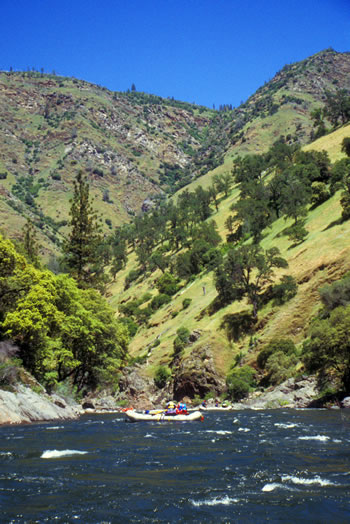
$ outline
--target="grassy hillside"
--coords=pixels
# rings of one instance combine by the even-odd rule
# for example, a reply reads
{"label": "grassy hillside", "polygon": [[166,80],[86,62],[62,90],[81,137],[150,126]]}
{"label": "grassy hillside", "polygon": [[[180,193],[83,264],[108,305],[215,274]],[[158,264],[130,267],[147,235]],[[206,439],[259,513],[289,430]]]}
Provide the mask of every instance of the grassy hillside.
{"label": "grassy hillside", "polygon": [[207,108],[137,92],[119,93],[76,79],[30,72],[0,72],[0,175],[0,210],[3,230],[13,238],[18,236],[26,217],[32,218],[37,226],[44,255],[57,250],[60,237],[65,234],[73,180],[80,169],[88,174],[96,209],[103,217],[103,227],[106,232],[130,220],[141,211],[144,201],[161,198],[186,184],[208,186],[214,174],[222,174],[231,170],[233,158],[239,154],[265,152],[279,136],[284,135],[288,143],[307,144],[314,125],[310,117],[311,110],[324,104],[326,90],[333,92],[338,88],[350,89],[350,54],[336,52],[328,49],[300,62],[286,66],[238,108],[226,111],[214,111]]}
{"label": "grassy hillside", "polygon": [[[18,225],[7,221],[8,205],[21,217],[31,217],[40,229],[43,242],[51,246],[57,231],[64,232],[64,223],[68,215],[73,180],[80,169],[88,174],[96,209],[113,227],[129,221],[136,214],[140,212],[144,200],[169,192],[181,177],[188,177],[206,165],[198,159],[196,154],[220,125],[218,114],[206,108],[136,92],[118,93],[72,78],[66,78],[32,72],[24,73],[0,73],[0,117],[2,124],[0,131],[0,211],[4,217],[3,228],[16,236],[24,219],[19,219]],[[109,229],[104,221],[104,229]]]}
{"label": "grassy hillside", "polygon": [[[283,217],[276,221],[265,232],[262,245],[265,249],[275,246],[279,248],[283,257],[288,261],[289,269],[276,271],[276,279],[283,274],[293,275],[298,283],[298,293],[293,299],[282,306],[273,306],[270,302],[259,313],[259,323],[254,336],[259,345],[277,336],[290,337],[297,345],[305,338],[310,321],[320,304],[317,288],[342,277],[350,268],[350,248],[347,241],[350,231],[350,221],[340,223],[341,209],[338,192],[333,197],[309,212],[306,224],[308,235],[304,242],[296,246],[280,233],[293,221],[285,221]],[[197,342],[185,350],[185,356],[197,347],[211,349],[216,368],[224,377],[238,352],[244,354],[247,361],[254,360],[255,350],[249,346],[250,336],[248,335],[236,342],[231,340],[227,322],[232,314],[250,308],[245,302],[235,302],[211,315],[209,307],[217,295],[214,285],[212,272],[203,272],[200,276],[180,290],[175,296],[170,304],[164,306],[152,316],[147,327],[140,328],[130,345],[130,353],[135,357],[147,357],[147,364],[142,371],[151,378],[159,364],[166,364],[170,361],[177,329],[181,327],[200,331],[201,335]],[[147,291],[155,295],[155,282],[162,273],[154,272],[147,279],[142,279],[124,291],[124,279],[128,272],[137,266],[133,254],[124,271],[118,273],[116,282],[109,289],[111,305],[117,310],[119,304],[143,296]],[[343,138],[350,130],[348,125],[306,147],[320,150],[320,146],[330,153],[332,159],[342,158],[341,143]],[[218,225],[218,229],[224,241],[226,233],[224,223],[229,213],[229,206],[237,199],[238,191],[234,188],[229,198],[221,200],[218,212],[211,215]],[[191,305],[184,310],[183,299],[191,299]]]}

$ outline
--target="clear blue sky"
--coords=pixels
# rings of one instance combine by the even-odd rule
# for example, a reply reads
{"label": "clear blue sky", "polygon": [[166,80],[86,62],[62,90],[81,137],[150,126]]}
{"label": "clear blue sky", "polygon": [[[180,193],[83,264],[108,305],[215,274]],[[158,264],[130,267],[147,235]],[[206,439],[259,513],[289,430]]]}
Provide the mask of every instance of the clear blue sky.
{"label": "clear blue sky", "polygon": [[286,64],[301,60],[327,47],[332,47],[338,51],[350,51],[350,0],[93,0],[0,0],[0,69],[25,70],[29,67],[78,78],[102,85],[112,90],[123,91],[135,84],[137,90],[209,106],[230,103],[237,106]]}

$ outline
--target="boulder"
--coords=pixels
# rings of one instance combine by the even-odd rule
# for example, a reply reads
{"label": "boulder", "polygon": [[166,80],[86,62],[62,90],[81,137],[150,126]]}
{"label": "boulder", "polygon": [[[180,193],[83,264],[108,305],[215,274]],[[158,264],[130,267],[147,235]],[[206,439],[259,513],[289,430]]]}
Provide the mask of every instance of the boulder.
{"label": "boulder", "polygon": [[341,407],[344,408],[350,408],[350,397],[345,397],[342,401],[341,403]]}
{"label": "boulder", "polygon": [[22,385],[18,385],[15,392],[0,390],[0,424],[14,424],[35,422],[44,421],[52,421],[58,419],[64,420],[77,418],[81,412],[79,406],[76,404],[68,406],[64,399],[55,395],[51,397],[45,394],[39,394],[35,392],[29,387]]}
{"label": "boulder", "polygon": [[315,377],[303,377],[298,379],[292,378],[275,387],[251,396],[237,405],[244,407],[263,409],[270,408],[288,407],[299,408],[312,407],[315,398],[318,394],[317,381]]}
{"label": "boulder", "polygon": [[173,389],[173,397],[178,401],[186,397],[194,398],[196,396],[203,398],[207,393],[211,392],[218,395],[225,389],[225,383],[221,376],[220,377],[216,371],[210,348],[208,347],[201,347],[194,349],[188,357],[180,361],[178,366],[175,371]]}

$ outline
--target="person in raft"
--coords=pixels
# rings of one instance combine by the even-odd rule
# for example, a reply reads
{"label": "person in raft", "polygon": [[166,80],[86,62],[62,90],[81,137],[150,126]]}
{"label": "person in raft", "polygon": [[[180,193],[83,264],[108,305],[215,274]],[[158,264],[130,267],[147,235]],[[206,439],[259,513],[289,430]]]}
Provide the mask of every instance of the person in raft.
{"label": "person in raft", "polygon": [[168,415],[176,415],[176,406],[175,402],[171,401],[168,401],[166,405],[166,409],[165,414]]}
{"label": "person in raft", "polygon": [[188,413],[186,403],[181,402],[177,405],[176,409],[176,413],[179,414],[183,414],[187,415]]}

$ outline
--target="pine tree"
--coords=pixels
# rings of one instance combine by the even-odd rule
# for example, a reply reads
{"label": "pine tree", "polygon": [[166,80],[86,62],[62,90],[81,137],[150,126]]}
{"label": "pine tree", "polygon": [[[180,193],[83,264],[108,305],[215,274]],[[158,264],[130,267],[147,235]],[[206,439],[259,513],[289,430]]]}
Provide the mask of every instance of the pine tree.
{"label": "pine tree", "polygon": [[71,201],[70,218],[70,224],[71,230],[68,238],[63,246],[64,254],[64,261],[72,276],[77,280],[79,287],[97,287],[103,278],[103,269],[98,259],[98,247],[102,242],[97,215],[93,209],[89,193],[89,185],[86,178],[80,172],[77,176],[74,182],[74,193]]}
{"label": "pine tree", "polygon": [[25,254],[26,258],[36,267],[40,267],[39,254],[39,246],[37,238],[36,231],[31,221],[28,219],[22,230],[23,236],[23,247]]}

